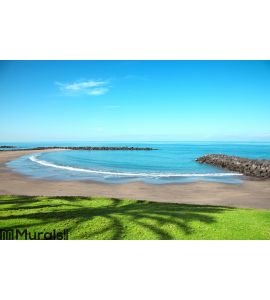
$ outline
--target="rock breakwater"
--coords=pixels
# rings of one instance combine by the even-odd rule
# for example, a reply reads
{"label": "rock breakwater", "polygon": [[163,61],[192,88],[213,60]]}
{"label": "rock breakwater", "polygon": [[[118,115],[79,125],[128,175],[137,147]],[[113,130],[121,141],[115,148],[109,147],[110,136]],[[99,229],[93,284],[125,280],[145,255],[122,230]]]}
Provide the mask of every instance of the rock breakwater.
{"label": "rock breakwater", "polygon": [[52,149],[52,150],[56,149],[63,150],[79,150],[98,151],[122,151],[120,150],[127,151],[146,151],[157,150],[157,149],[149,147],[134,147],[122,146],[118,147],[96,146],[77,146],[79,147],[65,146],[62,147],[58,146],[47,146],[49,147],[44,146],[44,147],[25,148],[17,149],[12,149],[12,151],[16,151],[33,150],[48,150]]}
{"label": "rock breakwater", "polygon": [[238,172],[247,176],[262,178],[270,178],[270,160],[264,160],[254,159],[242,158],[237,156],[233,156],[218,154],[208,154],[196,159],[197,162],[209,164],[218,167],[224,168],[233,171]]}
{"label": "rock breakwater", "polygon": [[121,150],[130,151],[137,151],[144,150],[148,151],[149,150],[154,150],[154,148],[146,147],[125,147],[127,146],[119,147],[96,147],[89,146],[85,147],[40,147],[32,148],[32,150],[58,149],[77,150],[88,150],[103,151],[107,151],[112,150],[117,151]]}

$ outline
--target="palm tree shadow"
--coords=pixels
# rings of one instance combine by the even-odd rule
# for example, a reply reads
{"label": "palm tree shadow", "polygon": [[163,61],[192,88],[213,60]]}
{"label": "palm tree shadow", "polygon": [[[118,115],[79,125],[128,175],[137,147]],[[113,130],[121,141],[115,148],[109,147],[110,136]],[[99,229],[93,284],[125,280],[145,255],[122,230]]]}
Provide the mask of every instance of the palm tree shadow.
{"label": "palm tree shadow", "polygon": [[[78,197],[47,197],[45,202],[39,197],[10,197],[6,200],[0,200],[0,224],[4,224],[9,221],[9,223],[17,220],[20,227],[30,228],[36,225],[44,224],[42,225],[55,224],[55,230],[59,224],[65,224],[65,228],[69,230],[73,239],[98,239],[102,238],[111,239],[121,239],[128,238],[127,231],[136,228],[135,239],[142,239],[141,232],[148,231],[154,239],[175,239],[174,233],[168,229],[172,227],[187,236],[195,232],[194,222],[200,222],[206,224],[211,224],[216,222],[215,214],[222,213],[234,209],[231,207],[203,205],[196,205],[165,203],[159,203],[143,201],[122,200],[115,198],[107,199],[105,204],[97,199]],[[1,206],[9,204],[9,208],[5,208],[1,209]]]}

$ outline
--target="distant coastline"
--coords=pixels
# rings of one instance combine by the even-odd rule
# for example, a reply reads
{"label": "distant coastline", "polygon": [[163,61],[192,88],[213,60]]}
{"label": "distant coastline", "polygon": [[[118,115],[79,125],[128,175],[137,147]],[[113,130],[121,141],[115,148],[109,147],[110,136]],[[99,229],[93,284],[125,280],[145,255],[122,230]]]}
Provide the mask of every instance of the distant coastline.
{"label": "distant coastline", "polygon": [[125,151],[146,151],[157,150],[159,149],[148,147],[134,147],[122,146],[118,147],[98,146],[75,146],[77,147],[69,146],[62,146],[64,147],[58,146],[48,146],[40,147],[26,148],[28,149],[22,148],[18,148],[15,146],[0,146],[0,149],[8,149],[8,150],[12,149],[12,151],[34,150],[56,150],[54,149],[61,150],[79,150],[98,151]]}
{"label": "distant coastline", "polygon": [[1,144],[0,149],[11,149],[16,148],[16,146],[12,146],[2,145]]}

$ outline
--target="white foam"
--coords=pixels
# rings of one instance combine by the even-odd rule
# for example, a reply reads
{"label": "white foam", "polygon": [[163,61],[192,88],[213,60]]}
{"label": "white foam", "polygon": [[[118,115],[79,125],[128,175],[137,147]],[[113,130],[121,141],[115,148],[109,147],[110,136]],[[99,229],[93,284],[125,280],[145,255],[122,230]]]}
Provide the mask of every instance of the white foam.
{"label": "white foam", "polygon": [[56,168],[65,170],[90,173],[105,175],[125,176],[146,177],[199,177],[213,177],[234,176],[240,176],[244,174],[236,173],[133,173],[125,172],[127,173],[122,172],[100,171],[88,169],[72,167],[70,166],[65,166],[59,165],[42,160],[37,159],[37,156],[30,156],[29,159],[34,162],[44,166]]}

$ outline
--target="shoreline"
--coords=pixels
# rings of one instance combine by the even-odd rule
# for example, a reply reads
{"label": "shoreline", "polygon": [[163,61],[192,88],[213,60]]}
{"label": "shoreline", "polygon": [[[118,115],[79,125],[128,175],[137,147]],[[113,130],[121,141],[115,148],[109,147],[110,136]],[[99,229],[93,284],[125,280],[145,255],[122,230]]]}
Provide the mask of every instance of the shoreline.
{"label": "shoreline", "polygon": [[14,172],[4,165],[9,161],[21,156],[34,153],[57,151],[64,151],[64,149],[48,149],[46,150],[24,150],[18,151],[10,150],[0,151],[0,195],[7,195],[51,196],[84,196],[120,198],[127,198],[133,200],[140,200],[187,204],[212,205],[217,205],[249,208],[270,209],[270,180],[264,180],[252,179],[244,177],[244,182],[237,185],[231,184],[212,182],[203,182],[201,181],[189,183],[174,183],[158,185],[140,182],[126,183],[100,183],[92,181],[57,181],[37,179]]}

